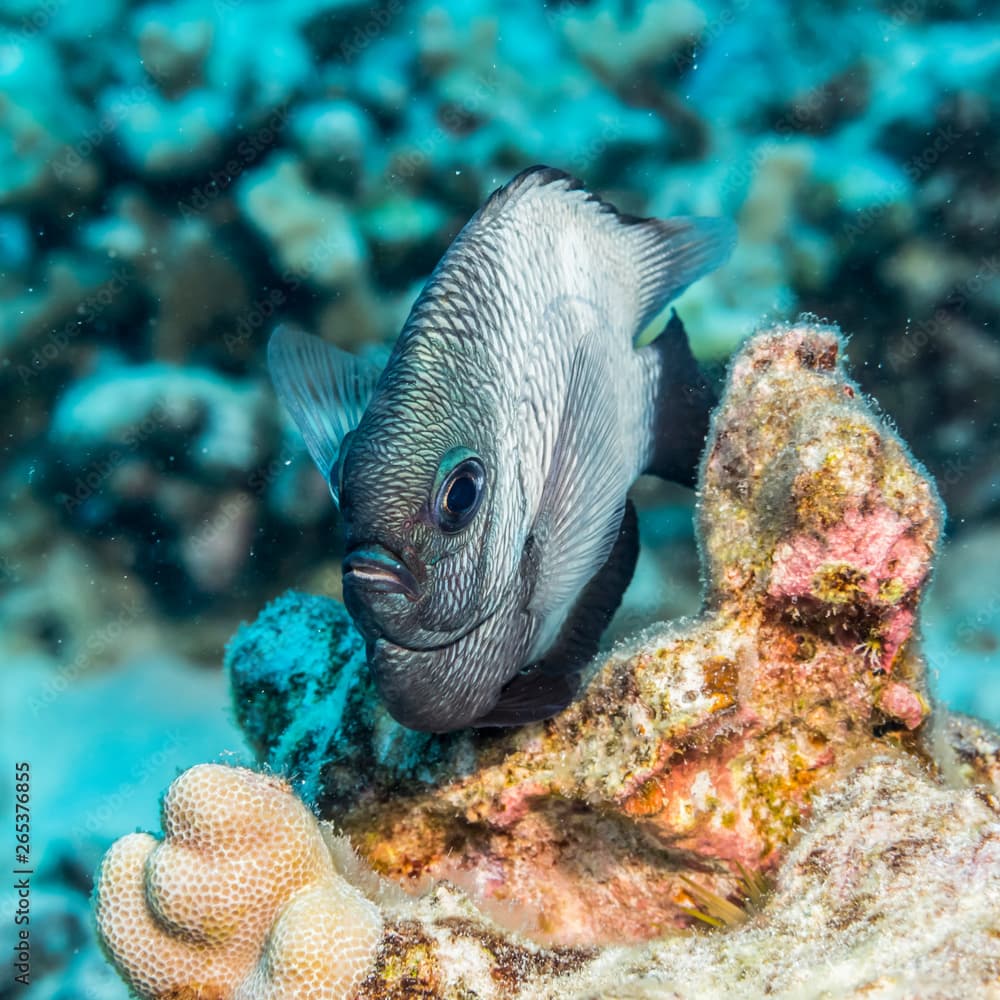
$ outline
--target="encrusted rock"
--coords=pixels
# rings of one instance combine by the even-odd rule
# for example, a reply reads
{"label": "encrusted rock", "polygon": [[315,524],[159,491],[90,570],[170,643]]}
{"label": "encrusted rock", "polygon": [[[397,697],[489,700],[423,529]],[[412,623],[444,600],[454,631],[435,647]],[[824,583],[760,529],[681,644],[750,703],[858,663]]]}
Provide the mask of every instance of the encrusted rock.
{"label": "encrusted rock", "polygon": [[[553,720],[518,729],[469,731],[440,737],[405,730],[379,704],[366,668],[362,642],[338,602],[288,593],[236,636],[227,657],[238,717],[263,765],[285,773],[359,852],[328,838],[338,872],[381,908],[383,936],[358,996],[492,997],[701,996],[740,991],[748,973],[771,995],[806,995],[834,968],[839,996],[883,987],[906,995],[930,982],[934,996],[973,995],[1000,972],[1000,857],[996,773],[999,736],[969,720],[940,717],[934,727],[913,629],[943,517],[935,489],[892,430],[872,412],[843,371],[842,338],[831,328],[803,323],[758,334],[737,355],[701,468],[699,526],[706,579],[705,608],[696,621],[651,630],[598,668],[581,698]],[[146,947],[118,925],[111,952],[129,982],[140,984]],[[110,927],[123,874],[107,861],[97,899]],[[738,927],[707,937],[682,932],[714,912]],[[257,957],[292,944],[259,919]],[[263,870],[242,891],[251,897],[288,880]],[[171,927],[149,884],[150,920],[168,935]],[[239,836],[251,843],[261,821],[241,812]],[[200,890],[175,878],[178,905]],[[272,785],[293,811],[301,808],[286,786]],[[233,771],[236,783],[259,781],[251,772]],[[773,897],[748,903],[770,881]],[[209,921],[214,903],[208,899],[198,920]]]}

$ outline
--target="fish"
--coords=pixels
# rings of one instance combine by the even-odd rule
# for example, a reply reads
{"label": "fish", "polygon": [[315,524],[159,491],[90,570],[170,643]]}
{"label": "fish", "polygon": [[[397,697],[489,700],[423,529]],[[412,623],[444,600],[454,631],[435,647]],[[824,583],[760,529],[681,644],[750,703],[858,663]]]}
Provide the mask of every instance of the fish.
{"label": "fish", "polygon": [[384,367],[288,324],[277,326],[268,343],[268,365],[277,395],[297,426],[339,509],[345,544],[342,566],[344,602],[365,643],[368,663],[381,699],[398,723],[418,731],[447,732],[470,727],[514,726],[550,718],[569,705],[633,574],[638,553],[638,526],[628,489],[644,472],[692,486],[715,398],[690,349],[682,322],[674,310],[658,338],[638,347],[640,334],[684,289],[725,262],[735,244],[735,227],[727,219],[706,217],[642,218],[621,213],[562,170],[536,165],[494,191],[453,240],[418,296]]}

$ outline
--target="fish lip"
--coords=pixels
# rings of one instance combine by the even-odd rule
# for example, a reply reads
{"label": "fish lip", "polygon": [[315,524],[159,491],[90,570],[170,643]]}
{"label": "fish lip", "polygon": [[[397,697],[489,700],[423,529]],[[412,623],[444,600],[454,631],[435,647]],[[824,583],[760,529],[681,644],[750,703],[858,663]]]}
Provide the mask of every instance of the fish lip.
{"label": "fish lip", "polygon": [[403,594],[411,603],[420,600],[421,592],[417,579],[401,559],[382,546],[375,544],[364,544],[353,549],[346,555],[342,563],[342,571],[345,583],[353,583],[370,592]]}

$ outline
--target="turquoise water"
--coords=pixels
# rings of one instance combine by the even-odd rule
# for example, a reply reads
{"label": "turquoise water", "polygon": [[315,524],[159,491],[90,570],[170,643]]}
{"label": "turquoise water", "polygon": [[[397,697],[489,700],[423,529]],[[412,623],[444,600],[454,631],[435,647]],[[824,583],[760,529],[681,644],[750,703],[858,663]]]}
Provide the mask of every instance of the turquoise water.
{"label": "turquoise water", "polygon": [[[534,162],[565,168],[624,210],[644,215],[723,214],[738,222],[741,242],[728,266],[686,293],[678,305],[701,361],[718,375],[734,347],[761,322],[812,311],[848,332],[853,371],[937,480],[950,519],[924,626],[936,693],[950,706],[1000,722],[1000,337],[1000,259],[997,255],[1000,23],[986,5],[908,1],[867,5],[763,3],[380,3],[227,0],[169,4],[4,0],[0,5],[0,335],[4,513],[0,523],[0,652],[4,666],[4,809],[14,796],[14,762],[31,764],[32,985],[21,987],[5,972],[0,997],[124,997],[93,947],[86,906],[92,867],[116,835],[157,825],[157,798],[178,770],[201,760],[249,758],[227,709],[221,650],[234,629],[287,587],[338,594],[340,546],[337,515],[297,436],[278,411],[264,369],[264,344],[276,321],[293,320],[351,350],[383,358],[429,272],[458,229],[492,189]],[[637,487],[644,552],[610,639],[655,620],[693,613],[699,602],[690,493],[646,481]],[[5,891],[2,941],[14,940],[17,892]]]}

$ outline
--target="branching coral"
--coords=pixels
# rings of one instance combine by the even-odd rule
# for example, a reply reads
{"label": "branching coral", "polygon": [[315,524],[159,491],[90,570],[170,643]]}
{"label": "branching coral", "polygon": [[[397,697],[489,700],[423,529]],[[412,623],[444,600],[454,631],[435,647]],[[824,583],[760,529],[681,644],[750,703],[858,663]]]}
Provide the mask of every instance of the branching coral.
{"label": "branching coral", "polygon": [[[828,328],[804,324],[756,335],[735,360],[701,469],[699,523],[707,580],[705,613],[695,622],[649,635],[604,663],[579,701],[550,722],[512,731],[469,732],[438,737],[404,731],[379,706],[365,670],[361,647],[342,609],[332,601],[287,594],[235,639],[228,658],[238,716],[265,764],[288,774],[348,835],[363,859],[387,880],[351,876],[380,905],[384,930],[364,939],[373,956],[360,996],[614,996],[628,968],[647,995],[686,996],[723,989],[749,970],[775,933],[795,934],[805,971],[791,967],[771,945],[774,989],[792,989],[837,930],[850,990],[872,980],[857,928],[895,941],[893,955],[903,955],[904,930],[888,927],[896,898],[920,913],[926,939],[942,906],[926,870],[938,856],[963,894],[1000,881],[995,796],[997,738],[967,722],[949,722],[926,734],[929,708],[912,630],[940,529],[941,511],[933,488],[893,432],[871,413],[843,371],[840,336]],[[114,960],[143,996],[162,996],[211,976],[219,996],[242,996],[256,964],[271,969],[288,937],[265,930],[282,927],[287,899],[318,883],[312,906],[342,891],[331,868],[312,854],[307,878],[282,854],[253,870],[236,902],[200,893],[199,885],[229,885],[230,869],[199,880],[175,868],[173,905],[201,907],[189,927],[161,899],[155,872],[171,866],[174,791],[165,806],[165,844],[125,837],[105,861],[97,896],[101,929]],[[765,873],[776,878],[775,896],[760,915],[711,946],[663,935],[693,923],[689,912],[710,895],[740,897],[740,885]],[[1000,923],[997,907],[964,897],[962,918],[927,947],[937,974],[964,948],[955,936],[981,942],[968,981],[986,982]],[[231,833],[216,819],[214,838],[241,837],[255,858],[272,849],[271,819],[240,810]],[[984,796],[940,788],[914,771],[915,764],[939,768],[954,781],[994,787]],[[141,971],[155,934],[164,939],[160,969],[180,969],[166,990]],[[826,845],[803,861],[795,838],[822,801],[813,835]],[[284,824],[312,822],[302,807],[273,803]],[[685,952],[699,951],[710,972],[667,975],[666,968],[691,968]],[[294,802],[278,782],[233,771],[250,789],[258,781]],[[839,893],[825,873],[864,870]],[[825,929],[826,940],[796,926],[789,913]],[[298,825],[294,836],[318,853],[321,841]],[[900,958],[892,975],[907,983],[906,963]],[[394,882],[415,895],[395,896],[384,887]],[[881,814],[880,794],[900,804]],[[334,920],[322,931],[338,941]]]}

